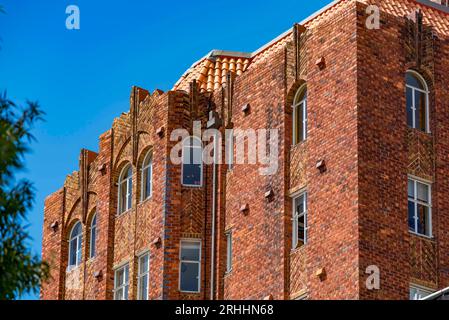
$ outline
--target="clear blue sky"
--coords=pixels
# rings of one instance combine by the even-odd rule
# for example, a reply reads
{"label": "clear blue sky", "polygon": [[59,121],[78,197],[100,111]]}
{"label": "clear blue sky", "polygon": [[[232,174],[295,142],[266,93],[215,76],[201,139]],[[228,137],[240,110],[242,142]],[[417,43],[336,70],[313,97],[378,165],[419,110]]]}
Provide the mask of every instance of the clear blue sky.
{"label": "clear blue sky", "polygon": [[[0,54],[0,91],[7,89],[9,97],[21,103],[27,99],[38,100],[46,113],[46,122],[38,125],[34,131],[37,141],[32,146],[32,152],[26,158],[26,171],[21,174],[33,182],[37,190],[35,207],[29,214],[29,230],[32,237],[32,250],[40,255],[43,215],[43,205],[45,197],[62,186],[66,175],[78,169],[78,158],[81,147],[98,151],[98,136],[110,128],[114,117],[129,109],[129,97],[131,86],[137,85],[152,91],[157,88],[168,91],[190,65],[213,49],[252,52],[331,1],[327,0],[302,1],[294,0],[260,1],[251,0],[239,1],[202,1],[100,0],[0,0],[8,14],[0,16],[0,36],[2,40]],[[65,26],[65,8],[71,4],[79,6],[81,14],[81,30],[67,30]]]}

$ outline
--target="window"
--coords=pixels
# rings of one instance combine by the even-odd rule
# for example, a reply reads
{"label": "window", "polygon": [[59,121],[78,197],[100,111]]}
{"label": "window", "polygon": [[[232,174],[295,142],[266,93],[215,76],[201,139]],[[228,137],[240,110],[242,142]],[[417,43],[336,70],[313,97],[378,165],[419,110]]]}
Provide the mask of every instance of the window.
{"label": "window", "polygon": [[413,284],[410,288],[410,300],[420,300],[432,294],[434,292],[429,289],[414,285]]}
{"label": "window", "polygon": [[138,264],[138,300],[148,300],[149,277],[149,253],[147,253],[139,257]]}
{"label": "window", "polygon": [[132,205],[132,168],[129,164],[128,166],[124,168],[120,176],[118,184],[118,214],[123,213],[131,209]]}
{"label": "window", "polygon": [[423,78],[417,73],[413,71],[408,71],[406,75],[406,97],[407,119],[407,123],[409,127],[418,129],[425,132],[429,132],[429,105],[428,90],[427,85]]}
{"label": "window", "polygon": [[96,254],[96,247],[97,229],[97,217],[95,213],[92,219],[90,231],[90,258],[94,258]]}
{"label": "window", "polygon": [[151,197],[152,195],[152,179],[153,163],[152,152],[150,151],[146,156],[143,163],[142,172],[142,187],[141,189],[142,193],[141,200],[143,201]]}
{"label": "window", "polygon": [[226,233],[227,252],[226,269],[226,273],[228,273],[232,271],[232,256],[233,252],[232,247],[232,232],[230,231]]}
{"label": "window", "polygon": [[292,248],[295,249],[307,243],[307,233],[308,229],[307,220],[307,193],[302,193],[297,197],[293,199],[293,221],[292,225],[293,229],[292,242]]}
{"label": "window", "polygon": [[297,91],[294,99],[293,110],[293,146],[301,142],[306,140],[307,136],[307,88],[305,84]]}
{"label": "window", "polygon": [[228,170],[233,170],[234,164],[234,137],[233,130],[231,129],[227,129],[226,134],[226,153],[228,168]]}
{"label": "window", "polygon": [[128,300],[129,280],[129,266],[128,264],[120,268],[115,271],[114,293],[114,300]]}
{"label": "window", "polygon": [[201,256],[201,242],[194,240],[187,240],[181,241],[180,260],[180,291],[185,292],[197,293],[200,292]]}
{"label": "window", "polygon": [[431,188],[430,184],[429,184],[412,179],[408,179],[408,216],[409,230],[414,233],[427,236],[432,238],[431,204]]}
{"label": "window", "polygon": [[71,234],[70,232],[69,249],[69,263],[68,268],[71,269],[76,267],[80,265],[81,264],[82,254],[82,226],[80,222],[77,222],[72,229]]}
{"label": "window", "polygon": [[185,139],[183,145],[182,164],[182,183],[184,186],[197,187],[201,187],[202,185],[203,174],[202,157],[202,144],[201,140],[195,137],[190,137]]}

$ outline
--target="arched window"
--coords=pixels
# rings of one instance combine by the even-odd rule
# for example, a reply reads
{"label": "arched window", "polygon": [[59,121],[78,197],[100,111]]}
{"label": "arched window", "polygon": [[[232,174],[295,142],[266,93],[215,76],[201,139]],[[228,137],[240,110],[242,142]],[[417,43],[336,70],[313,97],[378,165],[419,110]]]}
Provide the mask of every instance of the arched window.
{"label": "arched window", "polygon": [[132,168],[130,164],[123,169],[121,174],[119,178],[118,187],[118,214],[121,214],[131,209],[132,205]]}
{"label": "arched window", "polygon": [[306,140],[307,136],[307,90],[306,83],[300,87],[295,96],[293,106],[293,126],[292,124],[293,132],[293,146],[301,142]]}
{"label": "arched window", "polygon": [[80,222],[77,222],[72,229],[71,234],[70,232],[69,247],[69,263],[68,265],[69,269],[79,266],[81,264],[82,254],[82,226]]}
{"label": "arched window", "polygon": [[429,94],[427,85],[423,77],[416,72],[411,70],[406,72],[406,99],[407,119],[407,123],[409,127],[418,129],[425,132],[429,132]]}
{"label": "arched window", "polygon": [[90,258],[94,258],[96,255],[96,249],[97,231],[97,217],[95,213],[92,219],[90,231]]}
{"label": "arched window", "polygon": [[182,161],[182,185],[186,186],[195,187],[201,187],[203,182],[202,145],[202,143],[200,139],[196,137],[189,137],[184,140],[183,144]]}
{"label": "arched window", "polygon": [[141,200],[143,201],[151,197],[152,195],[152,182],[153,160],[152,153],[150,150],[146,156],[143,163],[142,170],[142,179],[141,196]]}

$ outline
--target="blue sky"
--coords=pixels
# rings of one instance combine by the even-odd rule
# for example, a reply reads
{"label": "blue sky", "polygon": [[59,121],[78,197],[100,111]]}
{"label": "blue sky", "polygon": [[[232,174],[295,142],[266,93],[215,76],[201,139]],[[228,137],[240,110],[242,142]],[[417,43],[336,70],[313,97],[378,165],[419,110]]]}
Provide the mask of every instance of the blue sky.
{"label": "blue sky", "polygon": [[[0,16],[0,36],[2,40],[0,54],[0,91],[7,90],[9,97],[18,102],[37,99],[46,113],[46,122],[38,124],[34,131],[37,142],[32,145],[32,152],[26,156],[26,170],[20,174],[33,182],[37,191],[35,207],[29,214],[29,230],[32,237],[31,245],[33,252],[40,254],[43,216],[43,205],[45,197],[62,186],[66,175],[78,169],[78,158],[81,147],[98,151],[98,136],[110,128],[114,117],[129,109],[129,97],[131,86],[136,85],[152,91],[157,88],[168,91],[190,65],[213,49],[252,52],[330,2],[330,0],[301,1],[295,0],[261,1],[248,0],[231,2],[207,1],[93,0],[0,0],[8,14]],[[81,19],[80,30],[66,30],[66,7],[73,4],[79,6]],[[24,298],[37,298],[31,295]]]}

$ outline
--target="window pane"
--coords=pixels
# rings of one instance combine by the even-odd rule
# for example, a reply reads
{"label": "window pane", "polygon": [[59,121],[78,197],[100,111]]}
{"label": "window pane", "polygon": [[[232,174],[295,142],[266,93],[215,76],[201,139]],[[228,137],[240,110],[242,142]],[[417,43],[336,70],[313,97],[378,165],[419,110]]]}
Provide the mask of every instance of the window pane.
{"label": "window pane", "polygon": [[128,182],[128,187],[127,202],[127,206],[126,208],[127,210],[131,209],[132,205],[132,179],[129,179]]}
{"label": "window pane", "polygon": [[199,264],[197,263],[188,263],[184,262],[182,263],[181,264],[181,282],[180,287],[181,291],[184,291],[195,292],[199,291],[198,285],[199,271]]}
{"label": "window pane", "polygon": [[77,243],[77,239],[72,239],[70,242],[70,253],[69,266],[73,266],[76,265]]}
{"label": "window pane", "polygon": [[305,208],[304,203],[305,205],[305,199],[304,195],[302,195],[295,200],[296,210],[296,214],[301,214],[305,212]]}
{"label": "window pane", "polygon": [[430,232],[429,225],[429,208],[425,206],[418,204],[418,233],[421,234],[426,235],[430,235],[429,230]]}
{"label": "window pane", "polygon": [[183,185],[201,186],[201,175],[202,165],[200,164],[184,164],[183,169]]}
{"label": "window pane", "polygon": [[410,180],[408,180],[408,195],[409,197],[414,199],[415,192],[414,189],[414,181]]}
{"label": "window pane", "polygon": [[424,87],[420,80],[412,73],[410,72],[409,71],[406,75],[406,81],[407,85],[414,86],[412,87],[418,88],[422,90],[424,90]]}
{"label": "window pane", "polygon": [[305,216],[303,215],[298,218],[298,241],[302,244],[304,244],[305,236]]}
{"label": "window pane", "polygon": [[406,92],[406,102],[407,118],[407,122],[408,126],[413,127],[413,108],[412,110],[413,102],[413,91],[412,89],[407,87]]}
{"label": "window pane", "polygon": [[232,267],[232,233],[229,233],[225,236],[227,236],[227,268],[226,266],[227,272],[231,271]]}
{"label": "window pane", "polygon": [[415,127],[423,131],[427,130],[426,129],[426,115],[425,98],[425,94],[419,91],[415,91],[415,109],[416,107],[415,114],[415,120],[416,124]]}
{"label": "window pane", "polygon": [[149,268],[149,255],[147,254],[140,258],[139,265],[140,269],[139,270],[141,275],[147,273]]}
{"label": "window pane", "polygon": [[200,247],[199,243],[182,243],[181,252],[181,260],[198,261],[199,261],[200,257]]}
{"label": "window pane", "polygon": [[429,203],[429,187],[426,185],[418,182],[417,185],[417,196],[418,200],[428,203]]}
{"label": "window pane", "polygon": [[119,289],[115,291],[115,295],[114,299],[117,300],[123,300],[123,289]]}
{"label": "window pane", "polygon": [[144,170],[145,183],[144,185],[145,191],[144,198],[146,199],[151,196],[152,184],[152,166],[148,167]]}
{"label": "window pane", "polygon": [[148,286],[148,275],[144,275],[146,276],[142,276],[139,280],[139,296],[140,300],[147,300]]}
{"label": "window pane", "polygon": [[126,211],[127,202],[127,185],[126,181],[125,181],[120,184],[120,206],[119,213],[122,213]]}
{"label": "window pane", "polygon": [[416,232],[415,227],[415,206],[414,202],[410,201],[408,201],[408,218],[409,230],[415,232]]}

